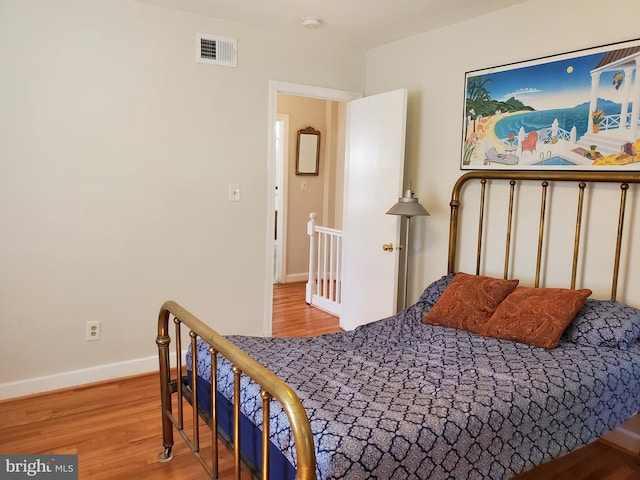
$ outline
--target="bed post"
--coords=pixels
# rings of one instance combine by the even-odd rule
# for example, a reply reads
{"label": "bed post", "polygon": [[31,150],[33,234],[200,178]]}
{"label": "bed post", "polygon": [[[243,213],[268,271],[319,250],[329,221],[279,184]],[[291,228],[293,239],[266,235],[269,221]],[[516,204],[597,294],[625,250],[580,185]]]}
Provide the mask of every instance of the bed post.
{"label": "bed post", "polygon": [[172,456],[172,448],[174,443],[173,436],[173,425],[168,415],[171,409],[170,370],[169,347],[171,340],[168,331],[169,310],[163,305],[159,313],[158,322],[158,335],[156,341],[158,348],[159,361],[161,402],[162,418],[163,444],[164,449],[158,456],[158,461],[163,462],[171,460]]}
{"label": "bed post", "polygon": [[450,204],[450,214],[449,237],[448,264],[447,273],[454,273],[456,268],[457,239],[458,235],[458,216],[460,204],[460,195],[463,184],[467,181],[468,178],[476,178],[476,172],[468,172],[459,178],[456,182],[453,188]]}

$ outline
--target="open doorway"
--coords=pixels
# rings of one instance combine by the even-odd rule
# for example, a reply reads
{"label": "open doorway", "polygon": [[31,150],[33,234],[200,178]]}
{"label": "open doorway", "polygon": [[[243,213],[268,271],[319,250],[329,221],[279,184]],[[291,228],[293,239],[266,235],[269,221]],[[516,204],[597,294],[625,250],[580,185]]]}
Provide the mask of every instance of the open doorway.
{"label": "open doorway", "polygon": [[[329,176],[320,174],[317,178],[289,175],[292,165],[284,166],[279,172],[278,159],[283,153],[281,143],[284,137],[278,137],[279,112],[278,104],[283,95],[288,96],[332,102],[346,102],[362,97],[359,93],[271,81],[270,86],[269,119],[269,153],[267,215],[267,243],[265,291],[265,319],[263,328],[265,335],[271,335],[273,304],[273,280],[284,282],[305,281],[308,275],[308,260],[304,260],[304,266],[294,264],[288,273],[287,264],[292,265],[292,254],[288,254],[292,249],[299,254],[297,258],[299,263],[302,254],[308,259],[308,240],[305,227],[310,212],[316,210],[324,213],[334,209],[336,202],[342,205],[342,184],[338,187],[331,183]],[[317,121],[312,118],[304,121],[299,125],[295,125],[290,114],[288,120],[289,125],[286,143],[289,160],[295,155],[295,142],[298,137],[290,135],[292,131],[312,125],[305,125]],[[315,189],[322,193],[320,206],[310,211],[299,199],[308,197]],[[290,204],[302,208],[297,211],[297,216],[304,215],[304,221],[300,228],[292,229]],[[321,154],[327,155],[336,153],[323,151],[323,147],[335,144],[325,137],[321,144]],[[282,254],[278,255],[278,247],[282,247]],[[295,232],[296,239],[292,238],[291,232]],[[294,193],[298,195],[298,199],[293,199]],[[276,210],[276,201],[280,203]]]}
{"label": "open doorway", "polygon": [[[307,228],[311,213],[315,213],[315,225],[336,229],[342,228],[342,195],[344,187],[344,175],[346,116],[346,103],[285,94],[278,94],[278,117],[276,121],[275,144],[276,155],[274,200],[276,204],[276,226],[281,226],[278,231],[276,269],[279,273],[277,281],[281,283],[306,282],[309,277],[309,239]],[[297,150],[298,132],[305,131],[310,128],[319,132],[318,168],[315,173],[298,173],[297,160]],[[288,130],[282,133],[281,127],[286,127],[283,118],[287,118]],[[287,142],[288,155],[284,155],[283,141]]]}
{"label": "open doorway", "polygon": [[[398,248],[386,249],[379,248],[389,243],[400,245],[399,220],[385,214],[389,204],[393,204],[403,189],[404,152],[407,103],[407,89],[401,89],[381,93],[363,98],[358,94],[319,88],[282,84],[282,89],[275,82],[271,84],[269,142],[269,193],[267,201],[267,251],[265,286],[265,335],[271,335],[273,304],[273,223],[275,219],[274,197],[275,173],[275,126],[280,99],[288,95],[305,98],[330,100],[329,105],[339,104],[345,111],[344,131],[348,130],[348,141],[345,134],[343,146],[344,161],[343,186],[336,188],[333,195],[324,193],[322,203],[317,207],[323,222],[331,209],[325,206],[336,199],[335,192],[344,192],[345,197],[334,205],[334,212],[339,207],[343,240],[340,306],[340,326],[348,331],[361,324],[391,315],[397,310]],[[287,186],[283,186],[281,194],[287,194],[286,240],[288,269],[294,247],[304,253],[300,281],[305,281],[310,270],[317,270],[323,278],[327,278],[325,268],[315,269],[309,266],[309,242],[306,225],[311,209],[303,207],[299,228],[292,228],[292,209],[299,204],[291,198],[294,191],[312,189],[309,178],[301,178],[293,172]],[[327,178],[321,181],[318,174],[313,188],[328,188]],[[303,124],[294,126],[290,115],[290,130],[309,127]],[[336,152],[325,153],[321,142],[320,155],[326,159]],[[301,236],[299,241],[292,241],[292,231]],[[327,140],[326,145],[335,145]]]}

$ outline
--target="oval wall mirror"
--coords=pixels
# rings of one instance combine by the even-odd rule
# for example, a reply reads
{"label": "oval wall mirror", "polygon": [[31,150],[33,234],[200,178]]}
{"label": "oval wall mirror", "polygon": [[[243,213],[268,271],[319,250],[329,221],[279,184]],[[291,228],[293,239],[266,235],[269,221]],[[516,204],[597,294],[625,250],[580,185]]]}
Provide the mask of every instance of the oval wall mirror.
{"label": "oval wall mirror", "polygon": [[311,127],[298,130],[296,164],[296,175],[319,175],[319,160],[320,138],[320,132]]}

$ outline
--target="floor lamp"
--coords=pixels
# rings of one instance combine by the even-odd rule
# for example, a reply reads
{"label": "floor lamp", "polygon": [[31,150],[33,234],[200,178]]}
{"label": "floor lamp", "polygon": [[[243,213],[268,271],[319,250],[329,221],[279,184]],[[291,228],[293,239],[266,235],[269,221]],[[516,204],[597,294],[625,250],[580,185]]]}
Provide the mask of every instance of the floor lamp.
{"label": "floor lamp", "polygon": [[405,233],[404,275],[403,294],[403,310],[406,308],[408,284],[408,264],[409,248],[410,220],[412,216],[429,216],[428,211],[418,202],[418,198],[415,197],[411,187],[411,183],[409,183],[409,187],[405,192],[403,197],[399,198],[397,203],[392,206],[386,213],[392,215],[397,215],[406,218]]}

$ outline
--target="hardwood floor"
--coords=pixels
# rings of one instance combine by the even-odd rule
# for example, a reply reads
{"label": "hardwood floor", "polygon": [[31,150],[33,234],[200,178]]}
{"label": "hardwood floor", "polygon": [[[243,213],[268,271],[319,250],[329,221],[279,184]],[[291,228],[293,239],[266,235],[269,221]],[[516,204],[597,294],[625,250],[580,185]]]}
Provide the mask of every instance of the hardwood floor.
{"label": "hardwood floor", "polygon": [[[0,454],[79,454],[79,478],[83,480],[123,479],[130,480],[142,479],[175,480],[207,478],[206,474],[179,436],[175,435],[174,459],[166,463],[157,462],[157,455],[162,449],[158,377],[155,372],[143,375],[0,402]],[[599,441],[557,461],[542,466],[518,477],[521,480],[549,480],[553,479],[588,480],[625,480],[640,479],[640,471],[635,456]],[[273,332],[277,336],[313,335],[339,331],[338,318],[304,304],[304,284],[289,284],[275,287]],[[220,479],[232,479],[232,456],[225,447],[221,447]],[[208,452],[206,433],[202,443],[203,452]],[[250,478],[246,471],[242,478]]]}
{"label": "hardwood floor", "polygon": [[273,335],[282,337],[311,336],[341,331],[338,322],[339,318],[311,306],[305,303],[305,283],[292,283],[275,285],[273,296],[273,316],[272,325]]}

